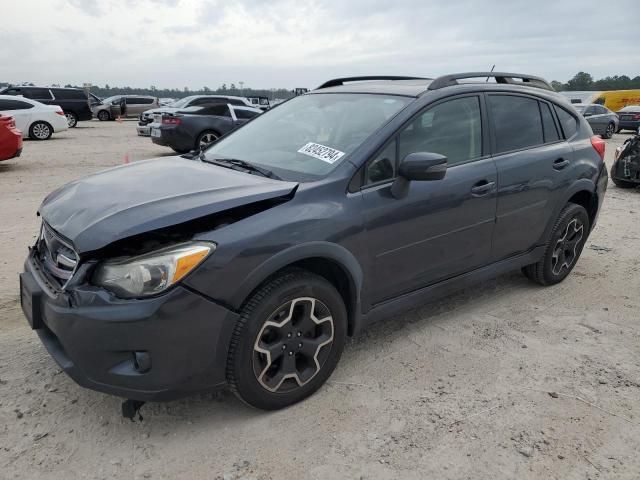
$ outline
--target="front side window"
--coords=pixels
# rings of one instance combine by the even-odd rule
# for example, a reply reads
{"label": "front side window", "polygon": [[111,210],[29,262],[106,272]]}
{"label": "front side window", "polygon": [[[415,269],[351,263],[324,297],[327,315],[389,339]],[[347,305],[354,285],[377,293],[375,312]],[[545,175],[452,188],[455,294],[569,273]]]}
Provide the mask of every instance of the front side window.
{"label": "front side window", "polygon": [[496,140],[496,153],[502,153],[536,146],[544,144],[543,130],[540,112],[537,100],[525,97],[506,95],[489,95],[489,101]]}
{"label": "front side window", "polygon": [[365,184],[369,185],[391,180],[396,177],[397,161],[396,152],[397,154],[397,141],[394,139],[379,153],[370,161],[368,163],[365,169]]}
{"label": "front side window", "polygon": [[448,165],[451,166],[472,160],[482,156],[482,140],[481,111],[478,97],[470,96],[446,101],[429,108],[413,120],[398,136],[400,161],[410,153],[421,152],[439,153],[446,156]]}
{"label": "front side window", "polygon": [[225,104],[215,104],[213,105],[209,105],[204,107],[196,113],[202,115],[210,115],[230,117],[231,116],[229,110],[228,106]]}
{"label": "front side window", "polygon": [[213,159],[219,157],[240,159],[271,170],[282,178],[303,181],[315,180],[328,174],[340,164],[373,133],[384,125],[413,99],[401,96],[345,93],[318,93],[296,97],[274,109],[260,115],[251,122],[212,145],[206,152],[206,156]]}

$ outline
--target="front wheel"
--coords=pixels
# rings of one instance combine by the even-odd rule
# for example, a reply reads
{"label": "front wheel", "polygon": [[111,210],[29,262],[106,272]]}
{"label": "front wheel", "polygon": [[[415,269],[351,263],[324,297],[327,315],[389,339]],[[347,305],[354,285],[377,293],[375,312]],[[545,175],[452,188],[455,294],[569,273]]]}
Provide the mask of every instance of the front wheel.
{"label": "front wheel", "polygon": [[280,409],[300,401],[314,393],[330,376],[339,360],[345,343],[347,330],[347,313],[342,298],[336,289],[322,277],[303,270],[292,269],[268,281],[252,295],[243,308],[231,341],[227,365],[227,378],[234,392],[249,405],[266,410]]}
{"label": "front wheel", "polygon": [[108,111],[104,110],[100,110],[97,116],[100,121],[109,121],[111,118],[110,114]]}
{"label": "front wheel", "polygon": [[534,264],[529,265],[523,268],[523,272],[529,279],[544,286],[556,284],[565,279],[574,267],[581,253],[587,238],[590,226],[590,221],[586,210],[580,205],[569,203],[564,208],[560,214],[551,232],[544,255],[541,260]]}
{"label": "front wheel", "polygon": [[68,127],[71,128],[75,128],[77,125],[78,121],[78,117],[75,113],[71,112],[65,112],[65,116],[67,120]]}

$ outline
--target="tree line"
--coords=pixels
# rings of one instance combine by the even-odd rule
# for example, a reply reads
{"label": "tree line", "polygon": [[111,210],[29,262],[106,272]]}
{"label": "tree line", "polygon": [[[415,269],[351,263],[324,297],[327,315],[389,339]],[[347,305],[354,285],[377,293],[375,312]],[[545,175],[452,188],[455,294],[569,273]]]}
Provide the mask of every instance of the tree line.
{"label": "tree line", "polygon": [[600,91],[617,90],[640,89],[640,75],[633,78],[626,75],[622,75],[608,76],[595,81],[591,74],[581,71],[565,84],[555,80],[550,83],[556,91]]}

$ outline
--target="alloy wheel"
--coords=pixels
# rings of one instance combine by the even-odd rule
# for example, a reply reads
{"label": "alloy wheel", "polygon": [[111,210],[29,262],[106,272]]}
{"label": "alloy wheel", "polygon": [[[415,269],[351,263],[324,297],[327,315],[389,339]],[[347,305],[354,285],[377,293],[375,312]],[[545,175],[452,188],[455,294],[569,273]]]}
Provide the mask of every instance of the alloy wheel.
{"label": "alloy wheel", "polygon": [[202,149],[206,147],[210,144],[218,139],[217,135],[213,133],[205,133],[200,137],[199,144],[199,148]]}
{"label": "alloy wheel", "polygon": [[609,124],[606,129],[606,130],[605,134],[606,138],[610,138],[613,136],[615,129],[614,125],[613,124]]}
{"label": "alloy wheel", "polygon": [[334,337],[334,320],[328,307],[318,299],[310,297],[299,297],[280,306],[263,325],[257,336],[253,350],[253,371],[257,380],[262,387],[271,392],[285,393],[304,386],[321,370],[329,355]]}
{"label": "alloy wheel", "polygon": [[76,126],[77,122],[75,115],[74,115],[71,113],[65,113],[65,116],[67,120],[68,126],[70,128],[72,128]]}
{"label": "alloy wheel", "polygon": [[43,140],[47,139],[50,135],[51,134],[50,129],[47,125],[42,123],[37,123],[39,124],[34,125],[32,131],[33,131],[33,135],[38,139]]}
{"label": "alloy wheel", "polygon": [[584,227],[578,219],[574,217],[567,225],[561,238],[557,239],[553,252],[551,262],[553,274],[557,276],[565,269],[570,269],[573,264],[576,260],[578,255],[578,249],[584,236]]}

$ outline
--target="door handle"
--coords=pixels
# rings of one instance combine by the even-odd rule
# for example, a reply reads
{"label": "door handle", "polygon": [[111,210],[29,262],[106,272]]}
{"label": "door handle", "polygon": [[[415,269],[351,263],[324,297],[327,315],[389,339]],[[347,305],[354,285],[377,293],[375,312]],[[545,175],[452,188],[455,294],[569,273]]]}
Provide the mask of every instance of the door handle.
{"label": "door handle", "polygon": [[478,197],[486,195],[492,191],[496,183],[492,181],[490,182],[486,180],[483,180],[478,182],[472,187],[471,192],[472,196]]}
{"label": "door handle", "polygon": [[556,170],[561,170],[568,166],[570,163],[569,161],[563,158],[557,158],[553,163],[553,168]]}

